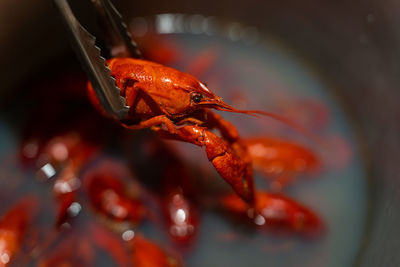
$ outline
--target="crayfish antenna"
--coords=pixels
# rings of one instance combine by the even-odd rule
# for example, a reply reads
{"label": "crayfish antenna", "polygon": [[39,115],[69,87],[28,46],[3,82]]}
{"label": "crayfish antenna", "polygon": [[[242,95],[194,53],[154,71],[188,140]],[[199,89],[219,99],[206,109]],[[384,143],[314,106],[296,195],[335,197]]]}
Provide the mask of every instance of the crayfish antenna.
{"label": "crayfish antenna", "polygon": [[309,138],[314,142],[320,146],[325,148],[329,147],[327,143],[319,137],[308,130],[299,124],[285,117],[272,112],[263,111],[259,110],[240,110],[233,107],[221,101],[217,107],[214,107],[218,110],[224,111],[227,112],[238,113],[259,117],[258,115],[269,117],[281,122],[305,136]]}
{"label": "crayfish antenna", "polygon": [[323,147],[327,148],[328,144],[318,136],[308,130],[301,125],[289,119],[288,118],[275,113],[265,111],[255,110],[249,110],[250,113],[254,114],[258,114],[269,117],[281,122],[286,125],[307,137],[320,146]]}

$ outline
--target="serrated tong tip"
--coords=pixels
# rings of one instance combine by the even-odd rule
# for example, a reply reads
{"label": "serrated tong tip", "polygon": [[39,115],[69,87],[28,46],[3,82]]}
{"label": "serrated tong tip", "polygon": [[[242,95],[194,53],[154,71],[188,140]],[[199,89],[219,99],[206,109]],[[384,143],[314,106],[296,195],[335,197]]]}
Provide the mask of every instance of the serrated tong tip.
{"label": "serrated tong tip", "polygon": [[[105,111],[112,117],[119,120],[126,119],[129,109],[124,98],[121,95],[121,90],[116,85],[115,79],[111,76],[111,72],[106,63],[106,59],[101,56],[101,51],[100,47],[96,46],[96,38],[85,29],[78,21],[74,15],[67,0],[54,0],[59,10],[72,38],[73,46],[80,59],[96,93]],[[126,29],[126,24],[122,22],[122,17],[111,3],[107,0],[94,0],[97,11],[102,10],[103,14],[101,19],[107,19],[112,26],[112,30],[116,30],[116,35],[113,35],[113,40],[125,46],[128,56],[139,57],[140,53],[136,45],[132,40],[130,35]]]}

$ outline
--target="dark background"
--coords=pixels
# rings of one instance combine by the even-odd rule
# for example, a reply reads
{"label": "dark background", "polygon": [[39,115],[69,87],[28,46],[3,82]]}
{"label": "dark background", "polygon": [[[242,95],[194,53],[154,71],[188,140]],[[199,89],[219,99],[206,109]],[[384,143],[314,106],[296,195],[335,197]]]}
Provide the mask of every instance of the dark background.
{"label": "dark background", "polygon": [[[262,31],[268,32],[287,43],[297,52],[305,56],[323,75],[327,82],[335,83],[336,92],[353,121],[364,146],[365,157],[370,173],[370,197],[371,211],[364,243],[360,251],[357,263],[362,266],[400,266],[400,200],[400,107],[398,103],[400,99],[400,1],[395,0],[371,1],[340,1],[302,0],[258,1],[254,0],[238,1],[225,0],[213,1],[187,1],[183,0],[153,1],[114,0],[114,3],[127,20],[134,16],[145,16],[157,13],[182,13],[212,15],[256,26]],[[0,4],[0,79],[0,104],[4,103],[15,87],[26,81],[28,75],[48,62],[56,62],[59,56],[74,56],[70,48],[66,33],[51,0],[2,0]],[[83,18],[88,18],[85,1],[81,0],[75,6]]]}

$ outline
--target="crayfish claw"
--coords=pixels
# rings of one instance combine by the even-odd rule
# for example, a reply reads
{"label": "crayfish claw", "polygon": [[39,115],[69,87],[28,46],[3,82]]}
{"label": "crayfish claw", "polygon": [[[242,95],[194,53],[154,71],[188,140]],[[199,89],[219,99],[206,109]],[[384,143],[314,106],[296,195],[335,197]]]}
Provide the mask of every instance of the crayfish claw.
{"label": "crayfish claw", "polygon": [[252,174],[251,165],[233,153],[233,151],[228,151],[221,155],[216,157],[211,161],[215,168],[221,176],[234,190],[245,202],[252,206],[254,203],[254,186]]}

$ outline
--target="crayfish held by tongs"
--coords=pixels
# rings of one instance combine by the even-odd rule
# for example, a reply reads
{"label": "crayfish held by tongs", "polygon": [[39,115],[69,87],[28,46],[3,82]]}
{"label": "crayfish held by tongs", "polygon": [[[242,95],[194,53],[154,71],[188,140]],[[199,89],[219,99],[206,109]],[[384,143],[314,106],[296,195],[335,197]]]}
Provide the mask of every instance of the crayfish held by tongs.
{"label": "crayfish held by tongs", "polygon": [[[212,110],[216,110],[254,115],[259,114],[270,116],[285,121],[277,115],[265,112],[253,110],[238,110],[224,102],[220,97],[216,95],[203,83],[191,75],[157,63],[141,59],[141,55],[136,45],[132,40],[120,15],[108,0],[92,0],[99,16],[106,39],[110,47],[111,58],[107,60],[102,57],[100,49],[95,43],[96,38],[87,32],[74,16],[66,0],[55,0],[72,35],[75,47],[83,62],[90,79],[88,86],[89,95],[93,104],[105,115],[113,118],[126,128],[131,129],[137,129],[150,128],[164,138],[191,143],[205,148],[207,156],[223,179],[230,184],[236,193],[251,206],[254,202],[254,190],[251,161],[247,147],[234,126]],[[211,130],[217,130],[219,135],[215,134]]]}

